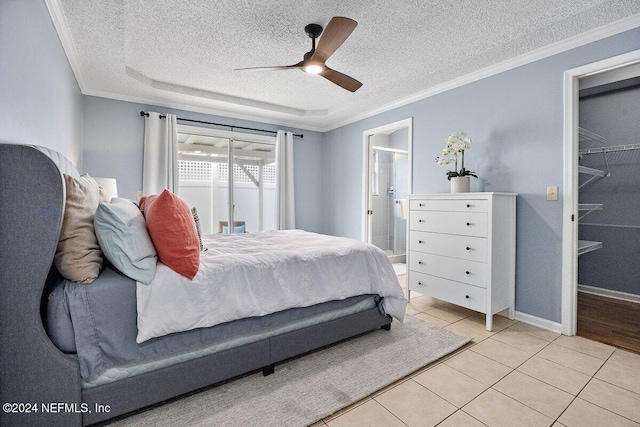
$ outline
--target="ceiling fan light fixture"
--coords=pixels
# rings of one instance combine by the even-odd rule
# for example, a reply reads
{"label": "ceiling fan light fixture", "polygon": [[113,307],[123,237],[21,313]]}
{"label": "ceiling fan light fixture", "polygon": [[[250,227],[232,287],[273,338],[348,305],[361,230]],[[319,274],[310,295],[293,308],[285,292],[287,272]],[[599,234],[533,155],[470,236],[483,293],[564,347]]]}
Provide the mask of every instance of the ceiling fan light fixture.
{"label": "ceiling fan light fixture", "polygon": [[[312,46],[311,50],[305,53],[302,60],[296,64],[281,66],[244,68],[239,70],[256,71],[264,71],[298,69],[303,71],[308,74],[318,75],[346,90],[354,92],[362,86],[362,83],[351,77],[326,66],[326,61],[345,41],[351,34],[357,26],[357,22],[352,19],[344,17],[334,16],[324,30],[319,24],[310,24],[305,27],[305,31],[312,40]],[[316,49],[316,40],[322,33],[322,38],[320,39]]]}
{"label": "ceiling fan light fixture", "polygon": [[324,69],[323,65],[317,64],[312,64],[314,63],[304,66],[303,69],[304,71],[309,74],[317,74],[321,73]]}

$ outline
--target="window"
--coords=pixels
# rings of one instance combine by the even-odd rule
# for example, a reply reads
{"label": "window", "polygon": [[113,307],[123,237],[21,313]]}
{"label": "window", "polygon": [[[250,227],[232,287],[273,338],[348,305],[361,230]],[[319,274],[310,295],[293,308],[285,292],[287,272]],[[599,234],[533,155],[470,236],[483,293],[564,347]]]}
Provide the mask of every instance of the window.
{"label": "window", "polygon": [[[243,222],[247,232],[264,230],[274,228],[275,222],[275,178],[276,174],[275,137],[240,133],[188,126],[178,125],[178,163],[180,195],[189,205],[197,208],[203,233],[218,233],[222,224],[228,225],[230,220]],[[231,166],[234,174],[228,174]]]}

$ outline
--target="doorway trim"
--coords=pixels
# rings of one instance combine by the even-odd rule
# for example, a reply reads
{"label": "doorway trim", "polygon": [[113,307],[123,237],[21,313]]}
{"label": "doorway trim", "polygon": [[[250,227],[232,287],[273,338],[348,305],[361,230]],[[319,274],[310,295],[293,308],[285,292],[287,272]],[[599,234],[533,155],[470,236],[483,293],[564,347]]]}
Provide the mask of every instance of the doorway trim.
{"label": "doorway trim", "polygon": [[577,304],[578,258],[577,254],[578,222],[574,220],[578,212],[578,152],[579,148],[578,133],[579,105],[579,79],[636,63],[640,63],[640,49],[631,52],[568,70],[564,72],[564,85],[563,102],[564,106],[563,153],[564,159],[562,241],[562,335],[575,335],[577,331]]}
{"label": "doorway trim", "polygon": [[363,131],[363,165],[362,172],[362,205],[361,240],[366,242],[368,237],[369,217],[367,210],[368,204],[370,163],[369,154],[369,137],[376,134],[384,133],[388,133],[405,128],[409,131],[407,132],[408,170],[408,193],[411,194],[413,190],[412,157],[413,135],[413,117],[398,121],[374,128]]}

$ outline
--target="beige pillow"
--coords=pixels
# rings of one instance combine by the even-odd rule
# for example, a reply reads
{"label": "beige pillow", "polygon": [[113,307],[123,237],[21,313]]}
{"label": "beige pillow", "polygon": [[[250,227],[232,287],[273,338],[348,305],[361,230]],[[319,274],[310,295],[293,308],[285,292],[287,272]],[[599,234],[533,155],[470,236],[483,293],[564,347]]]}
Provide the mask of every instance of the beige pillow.
{"label": "beige pillow", "polygon": [[75,282],[87,284],[91,283],[98,277],[102,262],[102,254],[94,230],[94,217],[100,201],[100,195],[99,188],[94,179],[86,175],[77,178],[64,174],[66,190],[66,202],[63,223],[54,261],[56,267],[63,277]]}

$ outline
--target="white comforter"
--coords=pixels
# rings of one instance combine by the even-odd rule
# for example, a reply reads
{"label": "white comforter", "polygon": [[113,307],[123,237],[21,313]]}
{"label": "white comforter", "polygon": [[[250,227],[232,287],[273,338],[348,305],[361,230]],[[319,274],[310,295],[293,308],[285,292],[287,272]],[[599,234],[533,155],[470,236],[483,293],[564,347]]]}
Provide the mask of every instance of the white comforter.
{"label": "white comforter", "polygon": [[192,281],[159,262],[154,280],[148,285],[137,283],[138,343],[167,334],[210,326],[247,317],[260,316],[295,307],[302,307],[363,294],[377,294],[383,297],[382,309],[402,322],[406,306],[406,300],[391,264],[384,252],[374,246],[359,241],[294,230],[229,235],[219,234],[203,236],[203,244],[209,249],[201,254],[200,269]]}

